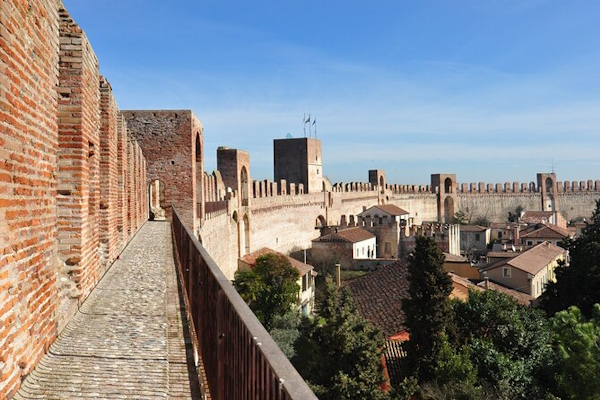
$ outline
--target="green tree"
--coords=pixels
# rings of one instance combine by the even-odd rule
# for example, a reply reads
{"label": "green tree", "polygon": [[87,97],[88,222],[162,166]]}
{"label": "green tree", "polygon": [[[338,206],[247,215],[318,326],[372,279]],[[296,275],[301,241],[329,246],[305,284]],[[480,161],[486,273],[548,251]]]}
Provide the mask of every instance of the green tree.
{"label": "green tree", "polygon": [[558,312],[552,320],[552,324],[556,339],[557,350],[561,361],[558,377],[558,386],[566,398],[579,399],[600,399],[600,304],[595,304],[593,308],[593,317],[587,321],[579,309],[573,305],[567,310]]}
{"label": "green tree", "polygon": [[416,238],[416,246],[414,251],[408,256],[409,298],[402,302],[402,308],[406,316],[406,325],[410,334],[410,340],[406,343],[408,372],[414,374],[420,382],[433,380],[437,359],[443,343],[443,336],[447,326],[451,321],[451,309],[448,295],[452,292],[452,281],[448,274],[443,267],[445,257],[432,238],[421,236]]}
{"label": "green tree", "polygon": [[299,313],[294,310],[289,310],[285,315],[276,315],[273,319],[269,333],[274,340],[288,359],[292,359],[295,354],[294,346],[300,335],[299,331],[300,317]]}
{"label": "green tree", "polygon": [[508,222],[518,222],[518,221],[521,216],[521,214],[524,209],[521,205],[520,205],[516,207],[514,211],[509,211],[508,214]]}
{"label": "green tree", "polygon": [[311,320],[305,319],[301,326],[301,335],[296,346],[296,355],[292,361],[300,373],[309,383],[318,397],[323,400],[368,399],[385,399],[390,398],[380,387],[384,380],[382,361],[383,338],[379,331],[358,314],[350,293],[346,290],[339,291],[329,278],[325,288],[325,296],[318,306],[319,316]]}
{"label": "green tree", "polygon": [[553,377],[556,358],[551,345],[552,334],[549,323],[541,311],[522,306],[505,294],[489,290],[484,292],[469,291],[468,302],[453,302],[456,327],[455,341],[460,345],[470,347],[470,360],[477,370],[479,383],[500,399],[527,398],[543,398],[554,385]]}
{"label": "green tree", "polygon": [[257,258],[255,267],[250,270],[237,271],[234,277],[234,286],[267,330],[271,331],[273,319],[277,316],[283,316],[297,303],[299,287],[297,283],[299,272],[293,267],[285,256],[279,254],[271,253]]}
{"label": "green tree", "polygon": [[553,315],[559,311],[564,310],[571,306],[577,306],[586,317],[591,317],[593,305],[600,302],[600,257],[600,200],[597,200],[591,223],[586,228],[581,236],[567,244],[571,261],[568,266],[564,264],[556,268],[556,282],[549,282],[541,298],[541,306],[549,315]]}
{"label": "green tree", "polygon": [[452,221],[453,224],[458,224],[463,225],[467,224],[467,216],[465,212],[461,210],[460,210],[455,213],[453,218]]}

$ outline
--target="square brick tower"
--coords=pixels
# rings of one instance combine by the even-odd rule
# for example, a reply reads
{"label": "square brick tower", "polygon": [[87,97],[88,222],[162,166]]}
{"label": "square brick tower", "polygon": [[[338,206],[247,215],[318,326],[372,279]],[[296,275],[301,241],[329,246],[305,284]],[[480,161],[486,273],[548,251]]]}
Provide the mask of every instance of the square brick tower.
{"label": "square brick tower", "polygon": [[320,140],[313,138],[286,138],[286,139],[274,139],[274,180],[278,182],[285,178],[287,183],[303,184],[305,189],[305,193],[317,193],[323,191],[322,154],[321,144]]}

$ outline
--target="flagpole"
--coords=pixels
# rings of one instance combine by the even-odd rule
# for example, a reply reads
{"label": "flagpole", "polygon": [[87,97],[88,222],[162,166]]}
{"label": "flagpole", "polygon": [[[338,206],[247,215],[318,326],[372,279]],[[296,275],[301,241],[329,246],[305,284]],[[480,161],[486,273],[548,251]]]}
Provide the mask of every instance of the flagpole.
{"label": "flagpole", "polygon": [[306,139],[306,116],[304,112],[303,119],[303,126],[304,136]]}

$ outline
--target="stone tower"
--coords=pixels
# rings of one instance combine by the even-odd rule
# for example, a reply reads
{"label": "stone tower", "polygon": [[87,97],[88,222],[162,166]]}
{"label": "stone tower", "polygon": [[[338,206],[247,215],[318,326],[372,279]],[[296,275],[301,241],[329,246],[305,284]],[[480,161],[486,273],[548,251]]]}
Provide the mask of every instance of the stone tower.
{"label": "stone tower", "polygon": [[437,195],[437,199],[438,221],[447,223],[451,222],[455,214],[456,194],[458,186],[456,180],[456,174],[431,174],[431,185],[433,190],[436,190]]}
{"label": "stone tower", "polygon": [[558,187],[555,173],[537,173],[537,183],[541,197],[541,211],[550,211],[555,212],[559,209],[556,196],[558,192]]}
{"label": "stone tower", "polygon": [[225,187],[231,188],[232,191],[237,192],[238,206],[249,206],[250,198],[252,197],[250,193],[251,189],[250,170],[250,157],[248,152],[236,149],[232,149],[227,147],[219,147],[217,150],[217,168],[222,177]]}
{"label": "stone tower", "polygon": [[315,193],[323,191],[322,154],[321,143],[318,139],[312,138],[286,138],[286,139],[274,139],[274,181],[279,182],[284,178],[288,183],[303,184],[305,193]]}
{"label": "stone tower", "polygon": [[373,187],[373,188],[377,189],[378,195],[378,204],[385,204],[385,187],[386,183],[385,172],[382,170],[369,170],[369,182]]}

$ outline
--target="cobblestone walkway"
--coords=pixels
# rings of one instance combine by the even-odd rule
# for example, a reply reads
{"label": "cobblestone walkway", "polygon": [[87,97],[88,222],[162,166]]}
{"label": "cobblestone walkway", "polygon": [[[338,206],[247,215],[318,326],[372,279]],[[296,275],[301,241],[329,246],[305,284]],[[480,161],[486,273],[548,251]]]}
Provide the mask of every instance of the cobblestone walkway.
{"label": "cobblestone walkway", "polygon": [[171,241],[170,223],[166,222],[147,222],[126,248],[60,335],[32,373],[27,377],[15,399],[191,399],[200,398],[198,378],[193,362],[185,315],[179,294]]}

